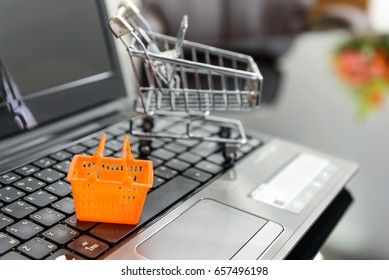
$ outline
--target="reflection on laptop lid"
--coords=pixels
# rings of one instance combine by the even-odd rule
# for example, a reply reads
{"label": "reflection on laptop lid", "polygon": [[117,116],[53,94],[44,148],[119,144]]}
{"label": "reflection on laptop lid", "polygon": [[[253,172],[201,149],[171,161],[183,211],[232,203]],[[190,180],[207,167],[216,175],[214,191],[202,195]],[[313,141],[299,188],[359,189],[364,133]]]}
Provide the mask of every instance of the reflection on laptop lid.
{"label": "reflection on laptop lid", "polygon": [[0,14],[1,19],[0,48],[1,67],[3,84],[0,97],[0,139],[20,133],[24,126],[20,126],[20,122],[24,122],[24,116],[17,107],[22,107],[29,111],[30,119],[35,119],[38,127],[97,105],[105,103],[125,96],[117,59],[113,51],[114,47],[110,35],[105,32],[107,22],[102,20],[108,17],[104,9],[94,1],[86,3],[80,3],[72,1],[35,1],[26,3],[22,1],[6,1],[2,3]]}
{"label": "reflection on laptop lid", "polygon": [[[152,141],[150,158],[154,166],[154,184],[147,196],[141,217],[137,225],[110,224],[77,220],[74,211],[71,188],[65,178],[72,156],[81,153],[90,154],[94,152],[102,132],[107,133],[106,156],[120,157],[123,139],[128,133],[128,117],[132,112],[126,101],[126,95],[108,23],[105,1],[60,1],[44,0],[26,1],[13,0],[0,2],[0,49],[2,81],[0,111],[0,259],[276,259],[313,257],[326,237],[323,232],[329,233],[338,220],[328,220],[328,215],[340,217],[350,201],[343,194],[345,185],[357,169],[355,164],[302,146],[255,132],[249,132],[247,144],[240,146],[235,164],[225,162],[222,149],[218,143],[189,140],[156,139]],[[156,129],[175,133],[182,128],[182,122],[172,117],[161,118]],[[208,124],[196,128],[206,135],[218,134],[218,127]],[[131,137],[132,153],[139,158],[139,139]],[[313,230],[319,225],[321,230],[318,235]]]}

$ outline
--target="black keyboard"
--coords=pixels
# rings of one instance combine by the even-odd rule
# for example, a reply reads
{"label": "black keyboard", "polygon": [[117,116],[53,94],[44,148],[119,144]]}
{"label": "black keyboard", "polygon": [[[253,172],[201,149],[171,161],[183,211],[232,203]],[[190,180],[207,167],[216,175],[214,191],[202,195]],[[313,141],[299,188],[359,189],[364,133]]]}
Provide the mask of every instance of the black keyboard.
{"label": "black keyboard", "polygon": [[[137,225],[114,224],[78,221],[75,215],[71,187],[66,180],[69,165],[74,154],[91,154],[96,150],[101,134],[106,133],[107,137],[104,156],[120,157],[124,135],[128,135],[128,122],[123,122],[85,138],[78,142],[61,150],[51,152],[46,156],[27,163],[10,171],[0,175],[0,260],[31,259],[98,259],[151,220],[185,197],[197,190],[218,176],[230,166],[223,157],[223,147],[217,143],[194,140],[166,139],[156,139],[151,142],[151,152],[147,159],[153,160],[154,174],[154,183],[147,196],[140,219]],[[249,137],[247,143],[239,148],[236,161],[240,159],[262,144],[260,139]],[[182,128],[182,124],[166,121],[153,129],[176,131]],[[207,124],[200,127],[202,135],[211,135],[218,132],[218,127]],[[138,149],[139,143],[137,137],[131,136],[131,151],[135,158],[139,157]]]}

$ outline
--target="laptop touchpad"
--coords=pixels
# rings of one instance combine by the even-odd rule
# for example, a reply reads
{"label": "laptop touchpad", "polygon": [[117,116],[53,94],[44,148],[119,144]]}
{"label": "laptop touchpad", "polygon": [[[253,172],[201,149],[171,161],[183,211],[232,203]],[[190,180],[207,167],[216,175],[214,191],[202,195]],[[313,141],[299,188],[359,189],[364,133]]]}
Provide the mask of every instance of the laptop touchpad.
{"label": "laptop touchpad", "polygon": [[258,217],[210,199],[204,199],[199,201],[195,204],[136,247],[136,253],[148,259],[231,259],[268,221]]}

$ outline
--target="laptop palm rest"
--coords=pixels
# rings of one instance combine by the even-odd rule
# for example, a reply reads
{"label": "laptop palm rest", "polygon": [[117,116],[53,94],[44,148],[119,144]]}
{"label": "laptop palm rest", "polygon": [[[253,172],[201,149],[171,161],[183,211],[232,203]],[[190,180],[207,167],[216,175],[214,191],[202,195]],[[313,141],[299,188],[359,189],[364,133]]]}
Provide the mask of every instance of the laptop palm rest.
{"label": "laptop palm rest", "polygon": [[[201,199],[187,210],[168,223],[136,247],[136,253],[146,259],[229,259],[233,258],[247,245],[251,245],[257,249],[255,253],[258,258],[261,253],[259,250],[264,251],[274,240],[282,230],[280,226],[274,223],[213,200],[209,199]],[[266,238],[254,238],[265,228],[267,228]],[[275,230],[265,227],[270,223]],[[265,242],[266,244],[258,244],[259,239],[261,243]],[[274,224],[280,227],[274,228]],[[247,252],[247,248],[242,251]]]}

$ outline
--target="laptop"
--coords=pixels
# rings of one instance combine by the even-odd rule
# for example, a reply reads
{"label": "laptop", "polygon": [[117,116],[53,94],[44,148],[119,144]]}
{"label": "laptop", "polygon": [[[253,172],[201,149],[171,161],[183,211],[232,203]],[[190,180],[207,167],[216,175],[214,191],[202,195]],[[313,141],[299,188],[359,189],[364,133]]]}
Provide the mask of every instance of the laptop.
{"label": "laptop", "polygon": [[[24,1],[15,0],[0,2],[0,50],[2,82],[0,108],[0,260],[54,259],[58,260],[93,259],[289,259],[297,249],[308,250],[304,242],[344,190],[347,183],[357,171],[357,164],[307,147],[255,131],[248,131],[247,143],[239,147],[234,164],[224,161],[222,147],[216,142],[162,138],[152,140],[150,154],[146,157],[153,162],[154,176],[153,185],[147,195],[139,221],[135,225],[81,221],[76,218],[70,183],[66,179],[70,161],[77,154],[92,154],[96,149],[102,134],[106,134],[105,156],[120,157],[124,136],[129,134],[129,119],[136,114],[132,100],[136,93],[127,93],[113,36],[108,27],[109,18],[105,1],[56,1],[48,0]],[[179,118],[165,117],[153,128],[169,133],[183,128]],[[140,140],[130,134],[132,152],[135,158],[142,157],[138,149]],[[197,128],[208,135],[217,134],[219,127],[204,125]]]}

